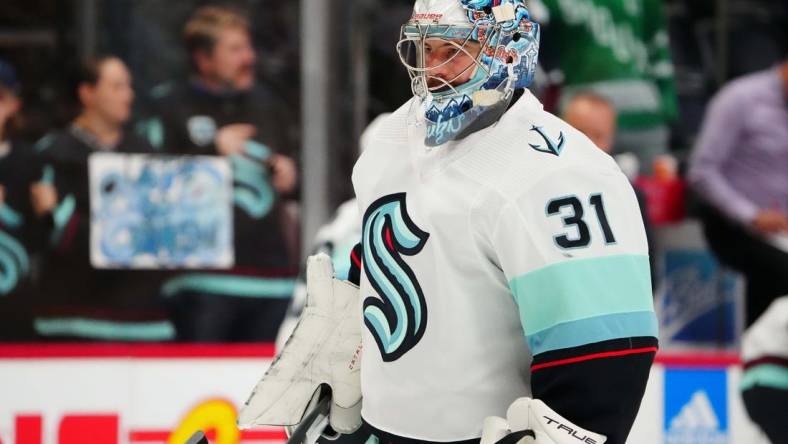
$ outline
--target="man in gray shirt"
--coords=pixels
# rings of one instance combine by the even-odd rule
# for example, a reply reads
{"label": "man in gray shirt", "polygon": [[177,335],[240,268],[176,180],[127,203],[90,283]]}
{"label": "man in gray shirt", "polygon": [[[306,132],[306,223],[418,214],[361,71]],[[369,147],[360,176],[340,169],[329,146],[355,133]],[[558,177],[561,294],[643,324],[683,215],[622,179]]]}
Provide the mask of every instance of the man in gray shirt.
{"label": "man in gray shirt", "polygon": [[706,236],[713,251],[723,263],[743,273],[747,279],[747,325],[751,324],[776,297],[788,294],[788,252],[784,244],[788,236],[788,60],[782,65],[734,80],[723,88],[710,103],[699,139],[692,157],[689,175],[690,184],[707,205],[702,211]]}

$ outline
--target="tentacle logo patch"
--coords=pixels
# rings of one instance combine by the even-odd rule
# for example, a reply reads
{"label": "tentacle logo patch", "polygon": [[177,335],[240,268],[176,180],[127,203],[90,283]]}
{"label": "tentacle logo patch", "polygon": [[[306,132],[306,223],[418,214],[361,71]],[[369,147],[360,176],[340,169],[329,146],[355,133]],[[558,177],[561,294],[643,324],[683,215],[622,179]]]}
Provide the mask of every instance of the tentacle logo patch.
{"label": "tentacle logo patch", "polygon": [[412,256],[418,254],[426,244],[429,234],[417,227],[408,214],[406,206],[406,193],[398,193],[382,197],[374,202],[366,211],[363,222],[363,266],[369,281],[380,297],[367,297],[364,301],[364,321],[377,343],[384,361],[389,362],[398,359],[415,346],[424,334],[427,320],[427,308],[423,292],[413,271],[405,262],[401,256]]}

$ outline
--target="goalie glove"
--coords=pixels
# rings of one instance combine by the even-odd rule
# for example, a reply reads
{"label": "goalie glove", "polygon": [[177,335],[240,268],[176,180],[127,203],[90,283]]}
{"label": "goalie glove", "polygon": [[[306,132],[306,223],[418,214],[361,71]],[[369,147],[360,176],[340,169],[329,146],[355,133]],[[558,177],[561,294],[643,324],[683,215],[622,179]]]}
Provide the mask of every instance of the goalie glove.
{"label": "goalie glove", "polygon": [[605,436],[585,430],[562,417],[552,410],[543,402],[537,399],[519,398],[507,409],[507,418],[489,417],[485,419],[482,433],[481,444],[602,444],[607,440]]}
{"label": "goalie glove", "polygon": [[361,426],[360,354],[361,350],[361,312],[358,288],[348,282],[335,279],[331,260],[325,253],[308,258],[307,265],[307,302],[298,324],[279,355],[257,385],[239,414],[239,428],[244,429],[262,425],[297,426],[318,406],[325,404],[318,401],[326,395],[325,386],[330,387],[329,425],[337,432],[347,434],[354,432]]}

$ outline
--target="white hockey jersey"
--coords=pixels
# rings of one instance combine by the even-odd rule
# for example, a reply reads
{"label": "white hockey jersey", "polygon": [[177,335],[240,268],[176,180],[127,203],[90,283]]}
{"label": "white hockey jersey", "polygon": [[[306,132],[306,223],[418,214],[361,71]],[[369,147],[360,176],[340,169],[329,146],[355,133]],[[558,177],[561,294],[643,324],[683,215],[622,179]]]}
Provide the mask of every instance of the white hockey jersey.
{"label": "white hockey jersey", "polygon": [[651,292],[646,239],[634,191],[613,160],[577,131],[543,109],[538,100],[527,91],[496,124],[458,141],[434,148],[424,147],[423,127],[409,124],[413,99],[389,117],[376,130],[355,167],[352,179],[363,218],[361,295],[364,317],[362,373],[363,417],[373,427],[402,437],[441,442],[479,438],[485,416],[503,416],[511,402],[530,393],[528,376],[531,355],[618,338],[657,335]]}

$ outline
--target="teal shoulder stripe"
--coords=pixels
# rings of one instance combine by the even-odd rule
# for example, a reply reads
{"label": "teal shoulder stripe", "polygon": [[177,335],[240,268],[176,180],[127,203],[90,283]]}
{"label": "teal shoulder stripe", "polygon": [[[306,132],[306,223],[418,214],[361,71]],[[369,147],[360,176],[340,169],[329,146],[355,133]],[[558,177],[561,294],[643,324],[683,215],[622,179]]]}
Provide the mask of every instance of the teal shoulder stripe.
{"label": "teal shoulder stripe", "polygon": [[55,226],[50,239],[51,244],[55,246],[59,243],[66,225],[72,216],[76,208],[76,200],[72,194],[68,194],[63,200],[59,206],[55,208],[53,214],[54,224]]}
{"label": "teal shoulder stripe", "polygon": [[55,171],[52,165],[47,164],[43,167],[42,176],[40,180],[43,184],[54,185]]}
{"label": "teal shoulder stripe", "polygon": [[641,311],[643,312],[621,313],[599,316],[562,323],[544,330],[528,335],[527,340],[533,355],[556,350],[580,346],[614,339],[645,336],[658,337],[658,323],[655,313],[651,311]]}
{"label": "teal shoulder stripe", "polygon": [[54,221],[57,226],[62,228],[66,224],[73,214],[76,207],[76,200],[72,194],[68,194],[64,199],[59,206],[56,207],[53,213]]}
{"label": "teal shoulder stripe", "polygon": [[519,309],[526,337],[562,323],[611,314],[649,311],[653,313],[653,305],[648,258],[646,255],[618,255],[614,256],[571,260],[547,266],[512,279],[510,286]]}
{"label": "teal shoulder stripe", "polygon": [[44,151],[48,149],[52,145],[56,138],[56,136],[53,132],[45,135],[34,144],[34,150],[39,153]]}
{"label": "teal shoulder stripe", "polygon": [[746,390],[758,386],[778,389],[783,390],[788,390],[788,368],[774,364],[757,365],[745,371],[742,381],[740,385],[741,390]]}
{"label": "teal shoulder stripe", "polygon": [[295,278],[287,278],[275,279],[215,274],[189,274],[180,276],[168,281],[162,288],[162,292],[165,297],[169,297],[179,293],[192,291],[211,294],[241,297],[286,299],[291,297],[295,286]]}
{"label": "teal shoulder stripe", "polygon": [[172,324],[168,321],[140,322],[123,322],[78,318],[47,318],[34,320],[34,327],[37,333],[43,336],[68,336],[92,339],[128,341],[168,341],[175,339],[175,330]]}
{"label": "teal shoulder stripe", "polygon": [[159,84],[150,89],[150,94],[151,98],[156,99],[160,99],[167,96],[172,93],[172,91],[174,88],[174,82],[164,82],[166,83]]}
{"label": "teal shoulder stripe", "polygon": [[254,140],[247,140],[244,145],[245,151],[247,155],[258,160],[263,161],[268,159],[272,155],[271,149],[267,146],[261,143]]}

